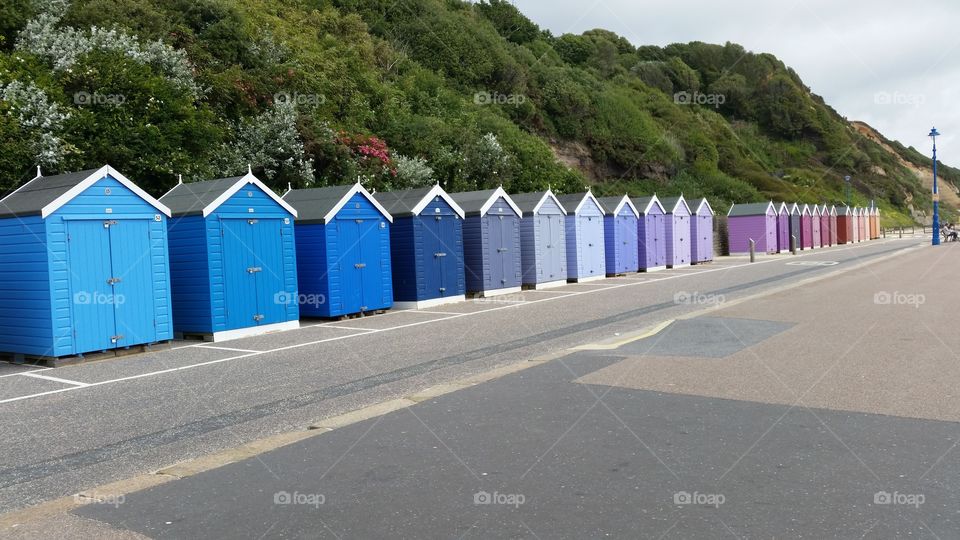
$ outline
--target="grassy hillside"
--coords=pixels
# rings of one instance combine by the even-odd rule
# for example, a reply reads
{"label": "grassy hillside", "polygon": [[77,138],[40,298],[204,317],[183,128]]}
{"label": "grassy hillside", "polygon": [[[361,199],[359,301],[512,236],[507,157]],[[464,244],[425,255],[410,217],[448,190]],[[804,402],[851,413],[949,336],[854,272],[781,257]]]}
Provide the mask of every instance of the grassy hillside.
{"label": "grassy hillside", "polygon": [[[501,185],[515,192],[548,187],[571,192],[591,183],[599,193],[656,193],[711,197],[718,209],[732,202],[769,198],[810,202],[840,202],[844,197],[843,175],[853,175],[857,205],[875,199],[891,222],[909,221],[908,205],[925,207],[930,195],[896,154],[858,132],[806,87],[798,75],[771,55],[750,53],[737,45],[679,44],[666,47],[638,47],[604,29],[557,37],[540,29],[505,1],[470,3],[457,0],[55,0],[8,0],[0,9],[0,191],[29,180],[38,161],[49,172],[113,164],[157,195],[170,187],[179,173],[188,181],[242,172],[249,164],[276,189],[361,181],[380,190],[439,182],[451,191]],[[925,157],[891,142],[907,161],[921,165]]]}

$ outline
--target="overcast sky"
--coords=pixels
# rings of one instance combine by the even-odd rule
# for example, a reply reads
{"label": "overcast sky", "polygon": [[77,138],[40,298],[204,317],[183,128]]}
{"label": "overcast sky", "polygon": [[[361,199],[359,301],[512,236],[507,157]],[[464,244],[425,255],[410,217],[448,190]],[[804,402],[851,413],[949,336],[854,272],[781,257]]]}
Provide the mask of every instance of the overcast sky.
{"label": "overcast sky", "polygon": [[837,0],[750,0],[725,1],[685,0],[514,0],[515,5],[538,25],[558,35],[602,28],[618,33],[637,45],[647,44],[660,45],[698,41],[721,44],[731,40],[753,52],[771,52],[797,71],[813,92],[820,95],[844,117],[867,122],[889,138],[914,147],[929,156],[931,144],[926,135],[934,124],[944,136],[938,139],[938,158],[947,163],[960,166],[960,31],[960,0],[893,1]]}

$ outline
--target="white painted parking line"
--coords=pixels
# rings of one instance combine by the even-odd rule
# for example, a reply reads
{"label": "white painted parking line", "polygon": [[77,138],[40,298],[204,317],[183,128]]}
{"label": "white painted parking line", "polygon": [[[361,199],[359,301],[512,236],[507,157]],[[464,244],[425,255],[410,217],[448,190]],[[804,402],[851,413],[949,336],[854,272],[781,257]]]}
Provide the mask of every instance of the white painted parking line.
{"label": "white painted parking line", "polygon": [[220,350],[236,352],[240,352],[249,353],[258,352],[258,351],[246,349],[233,348],[217,346],[207,345],[200,345],[195,348],[205,349]]}
{"label": "white painted parking line", "polygon": [[362,332],[366,334],[374,330],[369,328],[353,327],[349,326],[329,325],[316,325],[318,326],[322,326],[330,328],[334,328],[352,331],[357,331]]}
{"label": "white painted parking line", "polygon": [[[493,298],[474,302],[505,303],[488,309],[462,313],[452,313],[447,317],[409,323],[383,329],[351,328],[360,332],[297,344],[184,366],[150,372],[88,384],[71,381],[64,381],[78,386],[0,400],[0,404],[25,400],[58,393],[128,381],[247,358],[305,347],[372,334],[388,332],[428,324],[433,324],[458,318],[483,314],[506,309],[513,309],[525,305],[564,299],[569,297],[596,293],[619,288],[637,286],[697,275],[782,261],[779,257],[754,262],[720,267],[715,267],[694,272],[679,273],[649,280],[615,284],[606,287],[577,291],[566,291],[566,295],[549,297],[528,301],[515,301],[511,303]],[[839,251],[879,244],[858,244],[831,250]],[[328,326],[334,328],[352,329],[344,326],[329,326],[337,321],[314,326]],[[177,348],[200,347],[203,343]],[[816,254],[820,252],[809,252],[795,257]],[[902,253],[911,248],[906,247],[897,253]],[[16,374],[27,375],[27,373]]]}
{"label": "white painted parking line", "polygon": [[77,387],[82,387],[91,386],[87,383],[84,383],[55,377],[37,374],[34,372],[28,372],[24,373],[21,373],[22,376],[40,379],[47,380],[60,383],[65,384],[73,385]]}
{"label": "white painted parking line", "polygon": [[26,373],[34,373],[42,371],[52,370],[53,368],[38,366],[28,366],[22,365],[19,367],[25,367],[30,369],[33,371],[26,371],[13,373],[2,375],[0,375],[0,378],[10,377],[23,375]]}
{"label": "white painted parking line", "polygon": [[444,315],[450,315],[450,313],[448,312],[433,311],[423,310],[409,310],[409,312],[414,313],[423,313],[427,314]]}

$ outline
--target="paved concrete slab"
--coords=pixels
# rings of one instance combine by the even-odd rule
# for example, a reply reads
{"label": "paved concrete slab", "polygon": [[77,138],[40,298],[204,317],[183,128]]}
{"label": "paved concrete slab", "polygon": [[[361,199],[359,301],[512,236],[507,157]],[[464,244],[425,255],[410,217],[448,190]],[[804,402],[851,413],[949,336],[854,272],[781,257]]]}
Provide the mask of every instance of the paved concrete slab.
{"label": "paved concrete slab", "polygon": [[[716,311],[714,317],[724,317],[727,342],[741,340],[750,347],[731,355],[722,363],[696,358],[668,357],[653,349],[647,355],[640,342],[623,353],[630,355],[623,363],[589,375],[583,382],[688,394],[960,422],[960,333],[953,330],[960,293],[952,273],[944,270],[960,265],[960,247],[947,246],[943,249],[924,251],[822,282],[815,287],[798,288]],[[750,334],[732,320],[745,317],[784,322],[793,327],[754,344]],[[718,346],[724,332],[699,346]]]}
{"label": "paved concrete slab", "polygon": [[86,383],[97,383],[125,377],[131,377],[160,370],[172,369],[232,357],[244,353],[198,347],[191,347],[182,349],[163,350],[129,357],[122,360],[111,359],[63,367],[40,373]]}
{"label": "paved concrete slab", "polygon": [[40,370],[44,369],[44,367],[30,364],[19,364],[0,361],[0,377],[21,373]]}
{"label": "paved concrete slab", "polygon": [[748,319],[705,317],[698,317],[693,319],[676,321],[656,335],[651,337],[627,344],[617,349],[623,354],[639,356],[676,356],[710,358],[724,358],[765,340],[790,328],[792,324],[779,322]]}
{"label": "paved concrete slab", "polygon": [[355,330],[333,326],[332,322],[312,321],[305,321],[300,329],[232,340],[210,345],[220,347],[259,351],[267,351],[289,346],[315,342],[321,340],[341,337],[363,333]]}
{"label": "paved concrete slab", "polygon": [[823,410],[793,409],[783,406],[576,384],[571,381],[618,359],[580,354],[336,430],[251,459],[127,496],[121,507],[87,506],[74,513],[155,538],[309,537],[314,538],[572,538],[625,537],[673,538],[732,537],[769,538],[951,537],[960,526],[956,485],[960,468],[955,460],[937,461],[956,442],[956,424]]}

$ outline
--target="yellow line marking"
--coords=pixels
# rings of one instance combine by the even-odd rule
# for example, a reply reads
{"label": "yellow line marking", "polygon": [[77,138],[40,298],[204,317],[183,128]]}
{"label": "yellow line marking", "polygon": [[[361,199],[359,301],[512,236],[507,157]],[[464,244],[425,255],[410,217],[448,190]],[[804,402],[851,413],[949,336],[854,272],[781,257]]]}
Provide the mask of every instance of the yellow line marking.
{"label": "yellow line marking", "polygon": [[648,328],[635,335],[612,342],[604,342],[582,345],[574,347],[570,350],[613,350],[629,343],[654,336],[663,330],[675,321],[675,319],[670,319]]}

